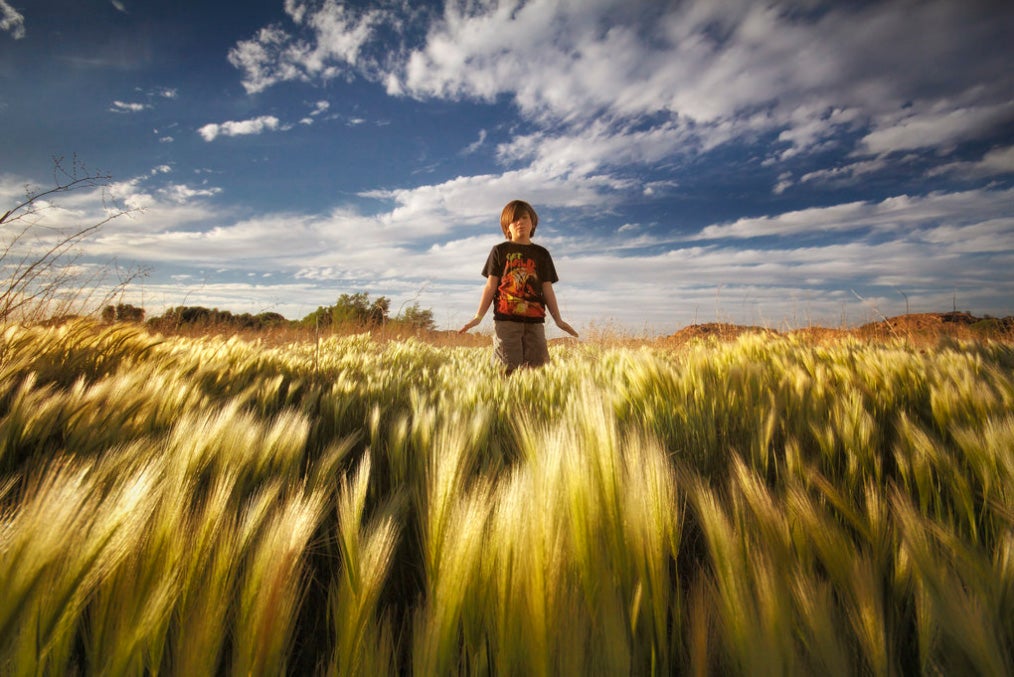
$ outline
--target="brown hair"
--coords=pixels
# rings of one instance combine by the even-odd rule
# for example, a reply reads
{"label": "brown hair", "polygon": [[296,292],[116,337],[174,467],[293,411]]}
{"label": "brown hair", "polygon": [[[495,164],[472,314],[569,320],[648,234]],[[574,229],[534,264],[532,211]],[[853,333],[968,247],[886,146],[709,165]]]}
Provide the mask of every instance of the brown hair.
{"label": "brown hair", "polygon": [[509,225],[514,222],[517,218],[527,212],[532,222],[532,229],[531,233],[534,234],[538,223],[538,215],[532,206],[527,202],[520,200],[514,200],[507,204],[502,211],[500,220],[503,233],[510,240]]}

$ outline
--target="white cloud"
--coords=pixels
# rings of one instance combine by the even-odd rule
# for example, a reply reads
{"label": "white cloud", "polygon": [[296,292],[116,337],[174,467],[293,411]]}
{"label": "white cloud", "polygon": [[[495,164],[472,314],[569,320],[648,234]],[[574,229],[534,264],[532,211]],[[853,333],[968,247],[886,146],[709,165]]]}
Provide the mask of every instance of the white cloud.
{"label": "white cloud", "polygon": [[478,139],[467,146],[462,151],[462,155],[469,155],[473,154],[484,145],[487,137],[487,131],[484,129],[480,130]]}
{"label": "white cloud", "polygon": [[995,253],[1002,242],[1014,242],[1014,217],[1001,217],[965,225],[956,225],[948,223],[927,230],[922,236],[923,240],[932,244],[943,245],[950,251],[967,254]]}
{"label": "white cloud", "polygon": [[875,159],[858,161],[835,167],[808,172],[800,178],[800,182],[804,183],[808,182],[830,184],[828,183],[852,184],[860,180],[865,176],[884,170],[892,165],[884,158]]}
{"label": "white cloud", "polygon": [[0,0],[0,31],[8,32],[16,41],[24,38],[26,34],[23,15],[16,10],[5,0]]}
{"label": "white cloud", "polygon": [[321,80],[325,81],[349,74],[359,63],[360,51],[371,36],[373,27],[383,20],[384,13],[378,9],[359,13],[333,0],[326,0],[312,9],[297,0],[286,0],[286,11],[295,23],[311,35],[310,41],[295,37],[278,26],[271,26],[261,29],[254,38],[239,42],[228,54],[229,62],[244,73],[242,83],[248,93],[257,93],[280,82],[296,80],[301,81]]}
{"label": "white cloud", "polygon": [[160,194],[170,201],[177,204],[185,204],[190,202],[196,198],[205,198],[214,196],[222,192],[221,188],[215,187],[194,188],[183,184],[172,184],[159,190]]}
{"label": "white cloud", "polygon": [[219,136],[228,136],[257,135],[267,131],[273,131],[280,128],[280,121],[276,116],[266,115],[242,121],[229,121],[222,123],[210,123],[201,127],[197,132],[209,143]]}
{"label": "white cloud", "polygon": [[1014,200],[1014,189],[1001,190],[976,190],[952,193],[935,193],[918,197],[903,195],[892,197],[877,203],[860,201],[826,207],[819,207],[793,211],[774,216],[755,218],[743,218],[729,224],[716,224],[704,228],[696,238],[700,239],[747,238],[771,236],[786,237],[803,234],[860,231],[866,229],[882,231],[903,230],[926,227],[934,227],[944,222],[961,227],[973,219],[991,219],[1005,216]]}
{"label": "white cloud", "polygon": [[151,108],[151,106],[146,104],[130,102],[126,102],[115,100],[110,109],[111,112],[122,113],[136,113]]}
{"label": "white cloud", "polygon": [[585,208],[591,205],[607,205],[616,200],[611,194],[617,186],[609,177],[595,176],[560,175],[534,166],[500,174],[460,177],[438,184],[409,189],[364,191],[360,196],[391,202],[395,205],[380,221],[383,230],[376,232],[382,237],[397,233],[410,234],[417,240],[463,228],[472,228],[480,224],[492,235],[501,233],[496,217],[507,202],[520,196],[541,208]]}
{"label": "white cloud", "polygon": [[326,112],[330,107],[330,103],[324,99],[315,103],[313,110],[300,120],[300,123],[308,126],[313,124],[316,118]]}
{"label": "white cloud", "polygon": [[780,195],[795,184],[791,172],[782,172],[779,176],[776,184],[773,189],[773,193],[776,195]]}
{"label": "white cloud", "polygon": [[1005,174],[1014,173],[1014,146],[996,149],[987,152],[977,166],[987,171],[991,174]]}
{"label": "white cloud", "polygon": [[1014,121],[1014,100],[1000,104],[952,108],[945,102],[924,106],[914,112],[904,111],[899,115],[889,115],[878,121],[876,129],[865,136],[860,143],[859,153],[879,154],[925,148],[946,148],[959,142],[977,138],[987,134],[999,126]]}
{"label": "white cloud", "polygon": [[839,132],[850,129],[862,121],[862,113],[856,108],[846,109],[838,108],[829,110],[820,107],[824,104],[803,104],[787,114],[792,122],[778,136],[778,142],[790,143],[790,147],[778,155],[779,159],[786,160],[803,153],[828,148],[837,143],[834,139]]}
{"label": "white cloud", "polygon": [[984,154],[981,160],[950,163],[936,167],[928,173],[932,176],[951,174],[968,179],[986,178],[1014,174],[1014,146],[993,149]]}
{"label": "white cloud", "polygon": [[664,123],[645,130],[632,129],[630,125],[620,125],[597,119],[587,125],[567,131],[539,132],[516,137],[498,146],[498,157],[506,163],[529,162],[541,171],[558,175],[576,174],[583,175],[594,173],[604,166],[650,165],[664,161],[671,162],[690,156],[699,149],[692,132],[678,121]]}

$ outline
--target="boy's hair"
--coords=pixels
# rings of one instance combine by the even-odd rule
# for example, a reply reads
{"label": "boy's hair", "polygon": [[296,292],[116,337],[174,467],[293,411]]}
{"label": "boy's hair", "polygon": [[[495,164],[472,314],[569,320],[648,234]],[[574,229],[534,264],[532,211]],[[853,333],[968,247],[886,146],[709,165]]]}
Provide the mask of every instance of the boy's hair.
{"label": "boy's hair", "polygon": [[538,223],[538,215],[532,206],[527,202],[520,200],[514,200],[507,204],[502,211],[500,220],[503,233],[507,239],[510,239],[509,229],[509,225],[514,222],[517,218],[527,212],[532,222],[532,229],[531,234],[534,234]]}

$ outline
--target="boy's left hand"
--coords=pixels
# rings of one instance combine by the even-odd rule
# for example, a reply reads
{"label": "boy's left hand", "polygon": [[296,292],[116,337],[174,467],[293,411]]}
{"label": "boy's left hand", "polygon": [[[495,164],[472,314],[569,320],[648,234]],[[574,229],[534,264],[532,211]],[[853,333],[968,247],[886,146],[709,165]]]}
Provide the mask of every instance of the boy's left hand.
{"label": "boy's left hand", "polygon": [[562,330],[570,334],[575,337],[575,338],[579,336],[577,331],[572,328],[567,322],[561,320],[556,322],[557,326]]}
{"label": "boy's left hand", "polygon": [[473,317],[472,319],[458,330],[458,334],[466,333],[472,328],[480,324],[482,318],[478,317]]}

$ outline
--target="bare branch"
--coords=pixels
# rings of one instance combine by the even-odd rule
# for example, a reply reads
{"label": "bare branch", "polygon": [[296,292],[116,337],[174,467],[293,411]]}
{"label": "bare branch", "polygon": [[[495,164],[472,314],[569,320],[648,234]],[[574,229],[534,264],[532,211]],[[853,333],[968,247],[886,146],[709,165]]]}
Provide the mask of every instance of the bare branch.
{"label": "bare branch", "polygon": [[[63,157],[54,157],[54,187],[36,192],[26,185],[24,201],[7,210],[0,219],[0,225],[22,221],[22,228],[7,233],[6,241],[0,249],[0,322],[10,319],[14,313],[39,319],[52,305],[55,299],[64,299],[63,303],[72,305],[74,299],[89,298],[97,291],[96,280],[102,275],[94,273],[84,280],[77,280],[74,267],[80,256],[74,249],[111,221],[132,212],[117,205],[111,210],[108,192],[111,175],[90,171],[74,156],[70,169],[65,167]],[[37,219],[23,221],[27,216],[38,214],[44,199],[82,189],[102,189],[102,205],[107,208],[106,216],[91,224],[62,231],[41,225]],[[48,233],[40,237],[38,248],[25,241],[40,229]],[[82,284],[93,286],[87,293]]]}

